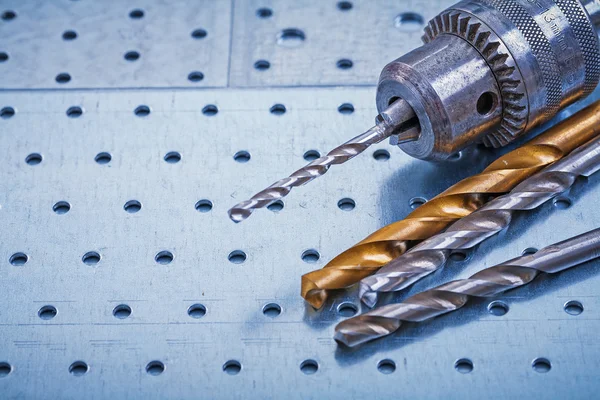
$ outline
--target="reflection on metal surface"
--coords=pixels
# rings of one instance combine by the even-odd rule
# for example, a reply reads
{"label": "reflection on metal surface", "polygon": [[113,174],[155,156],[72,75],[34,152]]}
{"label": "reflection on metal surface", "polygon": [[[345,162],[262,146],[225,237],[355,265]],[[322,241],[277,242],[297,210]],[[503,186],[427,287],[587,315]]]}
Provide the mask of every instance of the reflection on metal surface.
{"label": "reflection on metal surface", "polygon": [[455,221],[468,215],[483,205],[489,195],[508,192],[523,180],[559,159],[597,134],[600,121],[600,101],[575,116],[534,139],[523,146],[501,157],[489,166],[481,173],[468,178],[458,183],[416,209],[404,219],[384,227],[330,261],[323,269],[317,270],[303,276],[301,294],[313,307],[320,308],[326,299],[329,291],[345,288],[376,272],[380,268],[402,254],[414,243],[428,238],[441,231]]}

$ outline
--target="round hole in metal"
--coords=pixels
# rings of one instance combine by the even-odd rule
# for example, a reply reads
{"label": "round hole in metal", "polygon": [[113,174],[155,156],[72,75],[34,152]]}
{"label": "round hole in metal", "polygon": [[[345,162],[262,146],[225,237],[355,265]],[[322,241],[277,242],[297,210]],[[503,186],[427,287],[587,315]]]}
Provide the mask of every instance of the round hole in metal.
{"label": "round hole in metal", "polygon": [[68,213],[70,211],[71,205],[66,201],[60,201],[56,203],[55,203],[52,208],[55,213],[61,215]]}
{"label": "round hole in metal", "polygon": [[571,301],[566,302],[563,307],[565,312],[571,315],[576,316],[581,314],[584,310],[583,304],[580,302],[575,300],[571,300]]}
{"label": "round hole in metal", "polygon": [[164,250],[156,254],[155,258],[155,262],[162,265],[166,265],[171,263],[173,261],[174,257],[172,253],[170,251]]}
{"label": "round hole in metal", "polygon": [[81,361],[74,361],[69,367],[69,371],[72,375],[77,376],[81,376],[85,375],[88,371],[89,370],[89,366],[85,362]]}
{"label": "round hole in metal", "polygon": [[393,373],[396,369],[396,365],[394,361],[390,359],[385,359],[378,362],[377,367],[378,371],[382,373],[383,374],[389,374]]}
{"label": "round hole in metal", "polygon": [[281,314],[282,310],[280,305],[276,303],[269,303],[265,305],[264,305],[262,309],[263,314],[268,317],[273,318],[277,317]]}
{"label": "round hole in metal", "polygon": [[121,304],[114,307],[113,312],[113,316],[119,319],[124,319],[128,318],[131,314],[132,313],[132,309],[128,305],[124,304]]}
{"label": "round hole in metal", "polygon": [[455,362],[454,366],[457,371],[463,374],[466,374],[472,372],[473,368],[473,362],[469,359],[465,358],[461,358]]}
{"label": "round hole in metal", "polygon": [[233,251],[229,254],[228,259],[231,263],[237,264],[241,264],[245,262],[247,258],[247,257],[246,253],[241,250],[237,250]]}
{"label": "round hole in metal", "polygon": [[190,317],[197,319],[201,318],[205,315],[207,310],[205,306],[201,304],[193,304],[188,308],[187,312]]}
{"label": "round hole in metal", "polygon": [[50,305],[45,305],[38,310],[38,317],[44,320],[49,320],[54,318],[57,314],[57,310],[54,306]]}
{"label": "round hole in metal", "polygon": [[235,360],[230,360],[226,362],[225,362],[222,368],[224,372],[230,375],[236,375],[241,371],[242,367],[241,363],[239,361]]}
{"label": "round hole in metal", "polygon": [[319,366],[316,360],[308,359],[303,361],[300,365],[300,369],[304,374],[309,375],[315,374],[318,370]]}

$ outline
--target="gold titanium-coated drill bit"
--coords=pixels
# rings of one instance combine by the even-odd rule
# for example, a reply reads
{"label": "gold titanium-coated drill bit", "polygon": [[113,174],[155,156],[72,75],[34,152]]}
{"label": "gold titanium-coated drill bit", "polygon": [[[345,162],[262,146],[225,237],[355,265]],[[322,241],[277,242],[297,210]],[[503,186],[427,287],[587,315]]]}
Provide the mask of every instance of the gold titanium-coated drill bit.
{"label": "gold titanium-coated drill bit", "polygon": [[395,134],[394,143],[402,143],[416,140],[419,136],[419,130],[415,128],[413,123],[415,115],[411,107],[404,100],[398,100],[378,117],[378,123],[367,131],[332,150],[326,155],[315,160],[293,173],[288,177],[280,180],[256,194],[250,199],[237,204],[228,211],[230,218],[236,223],[247,219],[255,209],[263,208],[288,195],[292,188],[303,185],[326,173],[332,165],[342,164],[360,154],[372,145],[380,142]]}
{"label": "gold titanium-coated drill bit", "polygon": [[455,221],[468,215],[483,205],[489,196],[507,193],[523,180],[563,157],[579,146],[587,142],[600,132],[600,100],[545,132],[519,148],[499,158],[479,174],[464,179],[413,211],[404,219],[384,227],[330,261],[324,268],[307,273],[302,277],[301,294],[312,307],[318,308],[322,306],[331,290],[347,288],[374,273],[383,266],[401,255],[414,243],[428,238],[442,231]]}
{"label": "gold titanium-coated drill bit", "polygon": [[391,334],[399,329],[403,321],[420,322],[454,311],[464,306],[471,297],[492,297],[511,289],[526,285],[532,281],[541,273],[556,273],[594,259],[600,257],[600,228],[546,247],[531,255],[524,255],[478,272],[467,279],[455,280],[417,294],[400,303],[387,305],[341,322],[336,326],[334,339],[338,342],[351,347]]}
{"label": "gold titanium-coated drill bit", "polygon": [[538,173],[522,182],[508,194],[494,199],[478,210],[454,223],[445,231],[422,242],[381,269],[374,275],[364,278],[360,283],[359,295],[362,301],[371,308],[376,305],[378,293],[400,291],[444,266],[452,252],[470,249],[509,226],[514,212],[534,209],[570,189],[578,177],[587,177],[600,170],[600,136]]}

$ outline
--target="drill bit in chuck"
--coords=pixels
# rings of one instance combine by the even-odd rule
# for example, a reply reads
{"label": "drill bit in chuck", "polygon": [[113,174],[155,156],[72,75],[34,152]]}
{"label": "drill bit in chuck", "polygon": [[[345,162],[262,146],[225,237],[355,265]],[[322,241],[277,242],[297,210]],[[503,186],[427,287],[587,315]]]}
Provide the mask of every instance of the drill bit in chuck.
{"label": "drill bit in chuck", "polygon": [[420,279],[443,267],[452,252],[470,249],[509,226],[514,212],[534,209],[569,189],[580,176],[589,176],[600,170],[600,138],[596,138],[544,170],[522,182],[508,194],[494,199],[478,210],[454,223],[444,232],[422,242],[391,262],[374,275],[367,277],[361,281],[359,294],[362,301],[370,307],[374,306],[377,301],[378,293],[400,291]]}
{"label": "drill bit in chuck", "polygon": [[240,222],[248,218],[255,209],[263,208],[288,195],[292,188],[303,185],[325,174],[332,165],[342,164],[360,154],[372,145],[376,144],[395,134],[393,143],[400,143],[418,139],[419,131],[414,125],[415,115],[411,107],[404,100],[398,100],[379,116],[377,125],[367,131],[332,150],[326,155],[315,160],[293,173],[288,177],[280,180],[256,194],[251,198],[236,205],[228,211],[230,218],[235,222]]}
{"label": "drill bit in chuck", "polygon": [[362,279],[374,273],[383,266],[401,255],[416,242],[426,239],[442,231],[455,221],[468,215],[483,205],[489,196],[507,193],[523,180],[558,160],[595,136],[600,129],[600,101],[592,105],[559,124],[521,147],[501,157],[489,166],[481,173],[465,179],[451,187],[415,210],[404,219],[384,227],[333,259],[322,269],[310,272],[302,277],[301,295],[315,308],[321,308],[331,290],[343,289],[357,283]]}
{"label": "drill bit in chuck", "polygon": [[466,279],[452,281],[415,295],[398,304],[391,304],[341,322],[335,327],[335,340],[351,347],[391,334],[399,329],[403,321],[420,322],[459,309],[467,303],[470,297],[492,297],[507,291],[530,283],[541,273],[556,273],[594,259],[600,257],[600,228],[556,244],[546,247],[531,255],[525,255],[483,270]]}

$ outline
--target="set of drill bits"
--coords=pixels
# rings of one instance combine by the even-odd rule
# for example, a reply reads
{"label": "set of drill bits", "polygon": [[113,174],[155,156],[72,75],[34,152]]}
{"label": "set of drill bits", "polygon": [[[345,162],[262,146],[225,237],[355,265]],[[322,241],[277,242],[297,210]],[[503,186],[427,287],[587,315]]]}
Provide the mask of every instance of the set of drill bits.
{"label": "set of drill bits", "polygon": [[[419,159],[443,161],[476,142],[495,148],[507,145],[537,126],[552,119],[560,110],[592,93],[600,81],[600,3],[596,0],[463,0],[442,12],[425,26],[422,46],[387,64],[382,70],[377,87],[377,111],[376,125],[230,209],[229,216],[236,223],[248,218],[254,210],[268,206],[288,195],[293,188],[304,185],[325,174],[331,166],[344,163],[387,138],[408,154]],[[508,227],[515,213],[534,209],[568,191],[578,178],[591,176],[600,168],[600,102],[596,102],[517,149],[502,156],[480,173],[459,182],[413,211],[405,218],[380,229],[330,261],[325,267],[302,275],[301,294],[313,308],[321,308],[333,291],[345,289],[358,284],[360,300],[370,308],[377,305],[381,293],[397,292],[442,268],[453,253],[469,250]],[[339,342],[351,346],[395,332],[403,321],[420,321],[462,307],[470,296],[490,296],[529,283],[540,272],[553,273],[597,257],[600,250],[600,231],[596,230],[548,247],[533,255],[524,256],[482,271],[465,280],[455,281],[416,295],[401,303],[384,306],[340,323],[334,335]]]}
{"label": "set of drill bits", "polygon": [[[443,267],[453,253],[469,250],[508,227],[515,212],[532,210],[568,191],[580,177],[588,177],[600,169],[600,100],[518,148],[500,157],[479,174],[464,179],[416,209],[405,218],[382,228],[333,259],[324,268],[304,274],[301,281],[301,294],[313,308],[321,308],[332,292],[359,284],[359,299],[369,307],[376,307],[380,294],[400,291]],[[399,329],[403,321],[420,322],[465,306],[470,297],[489,297],[529,283],[540,273],[556,273],[600,256],[600,228],[578,236],[478,272],[469,278],[453,281],[412,296],[400,303],[385,305],[339,323],[335,329],[335,340],[348,346],[354,346],[393,333]],[[230,210],[230,215],[236,222],[247,218],[254,209],[264,207],[289,193],[292,187],[302,185],[325,173],[330,166],[346,161],[393,132],[409,141],[414,127],[404,125],[401,133],[393,129],[394,123],[388,123],[398,113],[407,114],[407,104],[401,101],[382,113],[379,125],[318,159]]]}
{"label": "set of drill bits", "polygon": [[[465,179],[414,211],[406,219],[385,227],[334,259],[322,269],[305,275],[302,280],[302,294],[308,302],[317,308],[321,306],[331,291],[359,283],[359,297],[369,308],[376,305],[380,294],[399,291],[443,267],[453,252],[469,250],[508,227],[515,212],[531,210],[568,191],[578,178],[590,176],[600,169],[600,102],[597,102],[519,148],[497,160],[481,174]],[[455,310],[464,306],[470,297],[489,297],[529,283],[541,272],[555,273],[591,260],[600,256],[600,228],[578,236],[478,272],[469,278],[450,282],[417,294],[397,304],[388,304],[339,323],[335,329],[335,340],[348,346],[354,346],[393,333],[399,329],[403,321],[420,322]],[[498,195],[507,193],[491,199],[491,195]]]}

